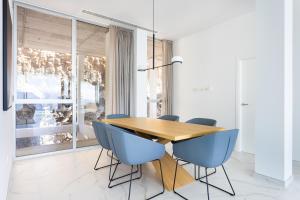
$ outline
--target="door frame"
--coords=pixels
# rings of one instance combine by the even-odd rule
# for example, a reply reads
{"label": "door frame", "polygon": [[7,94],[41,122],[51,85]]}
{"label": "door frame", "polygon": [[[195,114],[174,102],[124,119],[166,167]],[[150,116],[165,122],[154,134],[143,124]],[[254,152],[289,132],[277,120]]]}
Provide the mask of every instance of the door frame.
{"label": "door frame", "polygon": [[242,121],[241,116],[242,118],[242,110],[240,104],[241,106],[242,100],[242,90],[241,92],[242,86],[242,62],[245,61],[250,60],[254,60],[257,58],[253,56],[254,57],[238,58],[237,61],[236,80],[236,118],[235,122],[236,124],[236,128],[240,130],[239,132],[240,132],[239,136],[237,140],[236,147],[235,151],[241,152],[243,148],[242,149],[243,145],[242,140],[243,136],[242,125],[241,126]]}

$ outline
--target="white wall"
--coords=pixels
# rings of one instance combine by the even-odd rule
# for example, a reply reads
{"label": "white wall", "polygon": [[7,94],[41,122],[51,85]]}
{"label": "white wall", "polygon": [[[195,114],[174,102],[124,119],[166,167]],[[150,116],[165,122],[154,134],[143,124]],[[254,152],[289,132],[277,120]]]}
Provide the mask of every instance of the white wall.
{"label": "white wall", "polygon": [[12,164],[12,158],[13,158],[12,154],[13,144],[13,118],[12,109],[9,110],[9,112],[3,112],[3,106],[2,108],[3,102],[3,91],[2,87],[3,81],[3,75],[2,60],[3,62],[2,54],[3,56],[2,47],[2,32],[3,34],[2,25],[2,3],[3,1],[0,2],[1,7],[0,24],[0,31],[1,35],[0,40],[0,91],[0,200],[5,200],[6,198],[7,191],[10,172]]}
{"label": "white wall", "polygon": [[135,63],[136,69],[135,67],[136,85],[136,107],[135,109],[137,118],[138,117],[147,117],[147,73],[145,72],[140,72],[136,70],[144,68],[147,66],[147,32],[143,30],[139,29],[135,29],[135,59],[136,59]]}
{"label": "white wall", "polygon": [[300,77],[300,46],[300,1],[298,0],[294,0],[294,80],[294,124],[293,145],[293,159],[299,161],[300,161],[300,108]]}
{"label": "white wall", "polygon": [[256,152],[255,161],[255,169],[256,173],[276,179],[280,180],[283,184],[287,184],[291,180],[292,174],[292,123],[293,119],[292,106],[293,101],[292,94],[293,85],[292,80],[293,76],[292,71],[293,65],[292,60],[293,48],[292,31],[293,13],[292,0],[260,0],[256,2],[256,22],[257,26],[256,30],[257,56],[257,87],[255,147]]}
{"label": "white wall", "polygon": [[181,121],[196,117],[210,117],[218,120],[218,125],[229,129],[236,127],[236,86],[237,68],[238,60],[251,57],[255,57],[255,13],[250,13],[212,27],[208,29],[180,39],[174,42],[174,53],[183,57],[184,61],[183,65],[178,65],[174,66],[174,113],[179,115]]}

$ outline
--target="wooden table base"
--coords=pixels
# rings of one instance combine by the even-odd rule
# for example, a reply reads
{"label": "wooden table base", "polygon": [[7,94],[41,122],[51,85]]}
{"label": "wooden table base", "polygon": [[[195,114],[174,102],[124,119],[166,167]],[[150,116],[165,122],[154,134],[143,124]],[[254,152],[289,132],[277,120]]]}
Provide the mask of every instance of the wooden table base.
{"label": "wooden table base", "polygon": [[[173,190],[173,185],[175,172],[176,162],[172,157],[171,155],[166,152],[165,156],[161,159],[161,162],[163,170],[163,174],[164,182],[166,190],[171,191]],[[194,179],[182,166],[178,165],[177,169],[178,171],[177,172],[175,188],[179,188],[191,183],[195,180]],[[160,169],[159,162],[157,161],[153,161],[152,163],[156,171],[157,177],[158,175],[160,179]]]}

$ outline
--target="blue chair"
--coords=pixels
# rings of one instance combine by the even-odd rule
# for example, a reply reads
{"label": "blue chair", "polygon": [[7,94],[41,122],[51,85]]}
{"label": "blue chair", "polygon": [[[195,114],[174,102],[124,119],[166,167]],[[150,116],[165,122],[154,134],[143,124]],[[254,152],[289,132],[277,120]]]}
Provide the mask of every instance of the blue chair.
{"label": "blue chair", "polygon": [[[92,125],[94,129],[97,140],[102,147],[94,168],[94,170],[97,170],[102,169],[107,167],[111,167],[109,169],[109,180],[115,180],[120,179],[124,177],[128,176],[131,174],[127,174],[114,178],[112,178],[111,174],[111,170],[113,165],[121,164],[120,161],[115,158],[113,152],[112,155],[108,155],[108,152],[111,151],[111,147],[108,139],[105,125],[106,124],[99,121],[94,121],[93,120]],[[101,156],[104,149],[108,150],[107,151],[107,154],[110,158],[110,164],[99,167],[97,167]],[[138,169],[133,172],[134,174],[138,172],[139,169]],[[115,160],[118,162],[113,163],[113,160]],[[120,184],[122,184],[121,182]]]}
{"label": "blue chair", "polygon": [[[97,159],[96,163],[94,167],[94,170],[98,170],[103,168],[110,167],[110,165],[106,165],[101,167],[97,167],[103,151],[105,148],[107,151],[107,156],[110,156],[112,160],[113,159],[113,155],[109,155],[109,151],[111,151],[111,150],[107,136],[105,127],[103,123],[98,121],[93,121],[92,124],[95,134],[96,138],[98,142],[101,146],[102,147],[99,155]],[[123,114],[122,114],[112,114],[107,116],[108,119],[125,118],[130,116]],[[112,164],[115,165],[116,163]]]}
{"label": "blue chair", "polygon": [[195,118],[191,119],[185,122],[187,123],[196,124],[210,126],[216,126],[217,122],[216,120],[207,118]]}
{"label": "blue chair", "polygon": [[[217,122],[215,119],[203,118],[193,118],[185,122],[187,123],[203,125],[210,126],[216,126]],[[195,180],[199,180],[197,179],[202,178],[204,177],[199,177],[199,175],[197,176],[196,166],[194,166],[194,174]],[[211,173],[207,175],[209,176],[216,173],[217,171],[215,167],[214,169],[215,170]],[[183,163],[185,164],[181,164],[183,165],[190,164],[188,163]]]}
{"label": "blue chair", "polygon": [[[101,146],[101,150],[94,167],[94,170],[97,170],[105,168],[110,166],[111,165],[106,165],[99,167],[97,167],[103,151],[105,149],[107,150],[107,154],[111,149],[107,136],[105,126],[105,124],[99,121],[93,121],[92,124],[96,137],[96,138],[98,142]],[[111,160],[113,157],[114,156],[111,156]],[[116,164],[115,162],[114,165]]]}
{"label": "blue chair", "polygon": [[[147,199],[151,199],[165,192],[162,169],[160,158],[164,157],[165,149],[164,145],[154,142],[151,140],[145,139],[125,130],[110,125],[106,125],[106,128],[108,136],[109,142],[113,152],[121,162],[130,166],[131,166],[131,173],[130,180],[128,180],[129,184],[129,189],[128,200],[130,199],[131,191],[131,182],[132,184],[133,166],[135,165],[140,168],[140,176],[142,176],[142,164],[153,161],[157,160],[160,164],[162,187],[163,185],[163,191]],[[113,173],[112,177],[114,177],[115,172],[119,164],[117,164]],[[109,186],[110,187],[112,181],[110,181]]]}
{"label": "blue chair", "polygon": [[106,118],[109,119],[126,118],[127,118],[130,116],[126,114],[109,114],[111,115],[107,115]]}
{"label": "blue chair", "polygon": [[[174,155],[178,158],[176,164],[175,172],[173,189],[174,193],[178,195],[184,199],[188,199],[175,191],[175,187],[177,171],[178,161],[180,160],[192,163],[200,167],[205,167],[205,176],[202,178],[206,178],[206,182],[202,181],[200,177],[199,182],[207,184],[207,193],[208,199],[210,199],[209,192],[209,186],[213,187],[226,193],[232,196],[235,196],[235,193],[227,174],[225,169],[223,165],[230,157],[234,149],[236,142],[239,130],[235,129],[233,130],[223,131],[208,135],[176,143],[173,145],[173,149]],[[208,183],[208,177],[207,168],[216,168],[222,165],[222,167],[232,191],[232,193],[224,190],[216,186]],[[200,174],[200,168],[198,168],[199,176]]]}
{"label": "blue chair", "polygon": [[158,119],[172,121],[179,121],[179,116],[175,115],[164,115],[159,117],[158,118]]}

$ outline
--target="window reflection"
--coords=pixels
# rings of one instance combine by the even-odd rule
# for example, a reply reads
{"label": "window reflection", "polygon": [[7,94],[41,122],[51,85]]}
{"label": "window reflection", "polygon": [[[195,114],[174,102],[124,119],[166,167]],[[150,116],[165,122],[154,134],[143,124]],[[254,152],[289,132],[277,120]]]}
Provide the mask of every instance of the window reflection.
{"label": "window reflection", "polygon": [[[72,146],[72,121],[73,113],[71,104],[16,104],[16,136],[17,156],[23,155],[40,153],[52,151],[59,149],[61,150],[71,148]],[[47,148],[40,148],[44,145],[54,145]],[[56,146],[60,144],[64,146]]]}
{"label": "window reflection", "polygon": [[71,55],[68,53],[58,53],[53,51],[49,51],[29,48],[22,48],[18,48],[17,77],[17,97],[20,99],[71,99],[71,82],[72,74]]}
{"label": "window reflection", "polygon": [[107,63],[105,52],[106,33],[109,29],[98,26],[82,22],[77,22],[77,41],[78,45],[77,52],[77,65],[79,72],[78,77],[78,87],[77,91],[78,97],[78,105],[77,140],[77,147],[84,147],[98,144],[92,125],[92,121],[106,117],[105,116],[105,70]]}
{"label": "window reflection", "polygon": [[[16,156],[22,156],[50,152],[68,149],[72,149],[72,131],[73,105],[60,103],[68,99],[72,100],[72,58],[71,54],[72,36],[72,20],[17,6],[17,59],[16,90],[17,94],[16,99]],[[51,99],[52,104],[44,103]]]}
{"label": "window reflection", "polygon": [[[151,70],[147,71],[147,116],[149,117],[156,118],[160,116],[161,116],[162,100],[162,68],[159,68],[155,70]],[[155,66],[161,66],[162,64],[162,41],[160,40],[155,40]],[[153,40],[149,38],[147,42],[147,59],[147,63],[148,67],[152,67],[153,63]]]}

